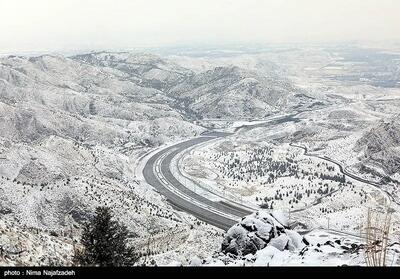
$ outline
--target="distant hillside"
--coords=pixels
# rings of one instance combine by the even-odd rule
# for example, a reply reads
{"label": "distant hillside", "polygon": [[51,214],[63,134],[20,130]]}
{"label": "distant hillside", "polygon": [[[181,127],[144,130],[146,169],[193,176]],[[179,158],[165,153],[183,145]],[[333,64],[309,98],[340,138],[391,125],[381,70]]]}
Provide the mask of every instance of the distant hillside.
{"label": "distant hillside", "polygon": [[263,66],[262,71],[250,70],[231,65],[211,67],[203,72],[193,71],[178,65],[170,60],[163,59],[157,56],[145,54],[115,53],[103,53],[97,53],[80,55],[72,57],[75,61],[80,61],[99,68],[109,73],[117,71],[122,79],[131,81],[137,85],[157,90],[162,93],[165,101],[173,108],[184,113],[187,118],[212,118],[219,117],[223,118],[262,117],[283,109],[287,106],[288,100],[295,101],[294,94],[298,89],[294,88],[291,82],[274,73],[276,66],[268,64]]}
{"label": "distant hillside", "polygon": [[189,70],[169,61],[164,60],[158,56],[150,54],[134,54],[126,52],[113,53],[103,52],[73,56],[72,59],[90,64],[97,67],[106,68],[112,72],[112,69],[124,74],[121,76],[142,86],[157,89],[163,91],[183,81],[188,76],[194,74]]}
{"label": "distant hillside", "polygon": [[369,163],[376,164],[390,175],[400,171],[400,115],[393,118],[383,121],[369,131],[357,142],[356,149],[358,151],[363,151],[363,157],[361,158],[364,163]]}

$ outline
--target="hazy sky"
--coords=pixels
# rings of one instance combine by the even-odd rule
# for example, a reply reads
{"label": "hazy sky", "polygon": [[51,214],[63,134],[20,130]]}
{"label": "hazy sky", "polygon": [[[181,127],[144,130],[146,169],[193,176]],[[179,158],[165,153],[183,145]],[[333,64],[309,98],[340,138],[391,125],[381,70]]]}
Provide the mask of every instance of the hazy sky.
{"label": "hazy sky", "polygon": [[119,48],[149,46],[172,46],[208,44],[299,42],[341,41],[358,40],[400,40],[400,0],[395,0],[0,0],[0,51],[41,50],[51,50],[93,48]]}

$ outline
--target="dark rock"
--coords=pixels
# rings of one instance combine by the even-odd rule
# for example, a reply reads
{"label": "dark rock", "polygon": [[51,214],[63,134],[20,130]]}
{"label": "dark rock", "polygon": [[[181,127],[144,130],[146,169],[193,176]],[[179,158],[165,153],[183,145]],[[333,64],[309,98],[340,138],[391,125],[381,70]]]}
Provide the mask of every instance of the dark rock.
{"label": "dark rock", "polygon": [[288,230],[276,219],[270,214],[264,211],[259,211],[243,218],[242,218],[240,222],[229,229],[225,237],[221,246],[221,250],[223,253],[238,256],[245,256],[249,254],[253,254],[270,244],[280,250],[289,250],[298,248],[301,246],[305,245],[305,243],[300,235],[294,231]]}
{"label": "dark rock", "polygon": [[300,252],[299,254],[302,256],[304,255],[304,253],[308,251],[308,247],[304,247]]}
{"label": "dark rock", "polygon": [[332,241],[328,241],[324,243],[324,245],[328,245],[332,247],[334,247],[334,243]]}

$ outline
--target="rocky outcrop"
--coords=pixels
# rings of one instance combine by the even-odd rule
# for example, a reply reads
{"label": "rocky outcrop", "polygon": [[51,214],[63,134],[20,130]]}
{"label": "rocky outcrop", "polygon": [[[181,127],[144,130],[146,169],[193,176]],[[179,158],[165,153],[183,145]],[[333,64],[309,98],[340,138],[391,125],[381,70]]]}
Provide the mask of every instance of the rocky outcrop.
{"label": "rocky outcrop", "polygon": [[[205,259],[200,259],[196,258],[191,261],[191,265],[212,266],[350,266],[365,266],[365,247],[363,239],[353,234],[349,234],[332,230],[315,229],[310,231],[303,235],[288,228],[285,216],[282,213],[276,212],[269,213],[265,211],[259,211],[245,217],[238,223],[228,230],[222,244],[221,251],[215,252],[212,256]],[[390,243],[388,253],[389,257],[397,257],[400,246],[397,242]]]}
{"label": "rocky outcrop", "polygon": [[288,228],[283,215],[277,212],[270,214],[264,211],[259,211],[243,218],[240,222],[229,229],[222,244],[221,249],[223,253],[239,256],[245,256],[249,254],[254,254],[268,245],[274,247],[280,251],[287,250],[293,251],[297,249],[300,249],[307,245],[307,241],[296,232],[289,229]]}
{"label": "rocky outcrop", "polygon": [[391,175],[400,171],[400,114],[396,117],[383,121],[366,133],[356,144],[356,151],[361,151],[364,155],[360,158],[363,164],[371,164],[376,165],[383,169],[387,174]]}

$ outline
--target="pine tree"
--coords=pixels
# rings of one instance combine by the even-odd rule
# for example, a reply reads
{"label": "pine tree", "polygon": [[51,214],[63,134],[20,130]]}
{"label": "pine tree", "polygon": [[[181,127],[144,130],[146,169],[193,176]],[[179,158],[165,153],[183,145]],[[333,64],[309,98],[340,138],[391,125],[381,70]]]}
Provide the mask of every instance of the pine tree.
{"label": "pine tree", "polygon": [[110,208],[104,207],[98,207],[96,210],[96,214],[93,219],[84,226],[81,242],[83,249],[77,252],[74,258],[75,263],[84,266],[131,266],[137,261],[138,257],[133,248],[127,245],[129,233],[126,227],[113,220],[113,217]]}

